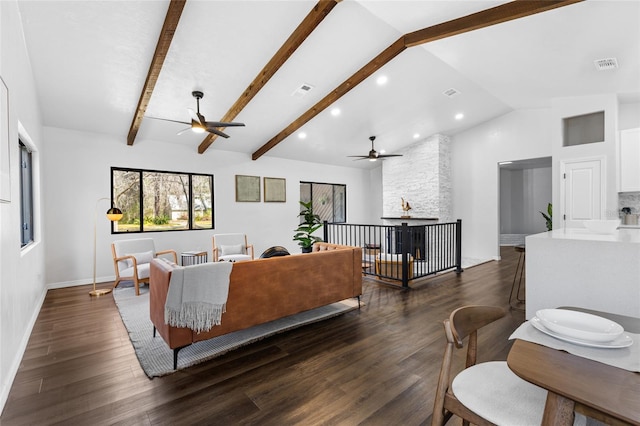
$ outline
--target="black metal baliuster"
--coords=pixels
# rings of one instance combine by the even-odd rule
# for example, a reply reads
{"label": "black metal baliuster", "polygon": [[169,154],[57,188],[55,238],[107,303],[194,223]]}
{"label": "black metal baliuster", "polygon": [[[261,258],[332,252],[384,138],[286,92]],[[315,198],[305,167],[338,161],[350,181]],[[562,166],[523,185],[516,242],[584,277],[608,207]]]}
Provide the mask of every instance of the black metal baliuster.
{"label": "black metal baliuster", "polygon": [[335,223],[324,222],[324,240],[331,243],[362,247],[363,253],[362,269],[364,274],[371,275],[401,283],[403,288],[408,288],[411,280],[453,269],[457,273],[461,273],[461,241],[462,220],[456,222],[409,226],[406,222],[399,225],[374,225]]}

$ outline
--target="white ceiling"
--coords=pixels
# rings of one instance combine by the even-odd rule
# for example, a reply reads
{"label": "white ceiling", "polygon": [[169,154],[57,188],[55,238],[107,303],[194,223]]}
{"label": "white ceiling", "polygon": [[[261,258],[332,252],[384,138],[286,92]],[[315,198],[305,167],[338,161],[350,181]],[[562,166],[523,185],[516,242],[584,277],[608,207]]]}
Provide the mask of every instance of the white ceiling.
{"label": "white ceiling", "polygon": [[[353,161],[348,155],[366,155],[370,148],[369,136],[376,135],[376,149],[392,153],[414,142],[414,133],[423,138],[438,132],[451,135],[516,109],[549,106],[551,98],[616,92],[622,102],[640,101],[640,0],[588,1],[408,49],[334,103],[343,112],[335,118],[328,108],[299,129],[308,135],[303,141],[294,133],[265,155],[355,167],[373,167],[369,161]],[[169,1],[47,1],[19,1],[26,39],[45,125],[115,135],[125,143],[166,12]],[[219,149],[251,154],[404,34],[504,3],[500,1],[456,1],[342,0],[234,121],[246,122],[245,128],[226,128],[231,139],[218,138],[203,155],[214,156]],[[145,116],[188,121],[187,108],[195,108],[192,90],[202,90],[201,112],[209,120],[219,120],[317,2],[310,0],[208,1],[188,0]],[[182,145],[196,154],[203,136],[190,133],[175,135],[184,125],[145,118],[135,141],[136,145],[158,140]],[[596,71],[593,60],[616,57],[621,68],[611,71]],[[303,98],[291,95],[303,82],[315,88]],[[461,93],[449,99],[442,92],[455,87]],[[375,81],[382,74],[389,80],[381,87]],[[460,111],[466,116],[460,121],[453,116]]]}

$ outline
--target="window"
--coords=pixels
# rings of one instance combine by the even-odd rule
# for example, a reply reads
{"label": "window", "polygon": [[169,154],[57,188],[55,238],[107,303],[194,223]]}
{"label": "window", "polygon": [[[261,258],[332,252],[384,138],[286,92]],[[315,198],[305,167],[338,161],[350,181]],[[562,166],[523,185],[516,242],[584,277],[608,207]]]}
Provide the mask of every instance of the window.
{"label": "window", "polygon": [[112,198],[115,206],[122,210],[123,218],[118,222],[113,224],[113,233],[149,232],[206,229],[214,229],[213,210],[213,175],[116,168],[111,168],[112,186]]}
{"label": "window", "polygon": [[605,122],[604,111],[571,117],[563,118],[563,146],[570,146],[600,142],[604,142],[605,138],[604,132],[605,126]]}
{"label": "window", "polygon": [[21,140],[19,140],[20,156],[20,203],[21,231],[21,248],[34,241],[33,228],[33,189],[32,178],[33,174],[32,163],[32,153]]}
{"label": "window", "polygon": [[346,222],[346,185],[338,184],[317,183],[309,182],[300,182],[300,200],[306,202],[312,200],[312,206],[315,214],[319,215],[321,219],[329,222],[342,223]]}

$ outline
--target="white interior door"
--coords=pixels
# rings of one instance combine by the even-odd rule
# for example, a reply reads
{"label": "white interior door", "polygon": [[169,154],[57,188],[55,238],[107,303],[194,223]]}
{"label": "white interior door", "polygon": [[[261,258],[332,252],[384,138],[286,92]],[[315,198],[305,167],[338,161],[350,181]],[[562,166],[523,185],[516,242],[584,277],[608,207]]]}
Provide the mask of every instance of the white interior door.
{"label": "white interior door", "polygon": [[603,158],[584,160],[568,161],[562,162],[562,176],[563,182],[564,202],[562,210],[563,214],[564,226],[570,228],[583,227],[583,220],[601,219],[604,202],[602,198],[603,194],[602,180]]}

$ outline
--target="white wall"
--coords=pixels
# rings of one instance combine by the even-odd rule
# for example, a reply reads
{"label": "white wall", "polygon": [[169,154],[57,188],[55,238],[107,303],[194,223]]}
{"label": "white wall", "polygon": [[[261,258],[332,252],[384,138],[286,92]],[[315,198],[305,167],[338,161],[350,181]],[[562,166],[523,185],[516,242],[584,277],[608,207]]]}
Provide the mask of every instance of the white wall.
{"label": "white wall", "polygon": [[[211,236],[216,233],[239,232],[247,234],[250,243],[254,244],[256,257],[273,245],[283,245],[291,252],[300,252],[296,242],[292,241],[293,231],[298,224],[299,200],[299,184],[300,180],[347,184],[347,221],[354,223],[368,223],[375,219],[370,209],[370,171],[264,157],[253,162],[249,155],[210,149],[204,155],[197,154],[196,148],[139,139],[133,146],[127,146],[125,140],[111,136],[45,127],[46,148],[43,157],[43,173],[47,178],[44,184],[45,203],[51,211],[64,211],[64,215],[52,214],[46,218],[46,282],[51,288],[92,282],[94,217],[97,199],[110,196],[110,166],[214,174],[215,230],[164,232],[124,235],[110,235],[110,223],[103,217],[110,204],[105,200],[98,205],[97,264],[98,282],[112,280],[114,275],[110,244],[115,239],[149,237],[154,238],[157,250],[174,249],[178,252],[199,249],[207,250],[211,259]],[[286,178],[286,203],[239,203],[235,201],[235,174]]]}
{"label": "white wall", "polygon": [[451,144],[451,161],[453,196],[453,217],[462,219],[462,257],[478,259],[499,259],[499,169],[498,162],[510,160],[511,161],[551,156],[550,109],[529,109],[515,111],[466,131],[453,136]]}
{"label": "white wall", "polygon": [[[555,213],[553,219],[553,229],[561,229],[564,225],[563,216],[564,200],[561,175],[563,162],[568,160],[604,158],[601,181],[604,192],[604,199],[602,205],[602,219],[612,219],[619,218],[617,190],[617,170],[616,143],[618,135],[618,102],[615,93],[606,95],[588,96],[565,98],[557,98],[552,101],[551,124],[553,167],[553,202]],[[604,110],[605,118],[604,142],[584,144],[564,147],[562,140],[562,119]]]}
{"label": "white wall", "polygon": [[[383,209],[382,170],[382,165],[379,166],[371,170],[369,175],[370,187],[369,193],[367,195],[370,214],[371,218],[368,224],[382,224],[381,216],[383,218]],[[350,223],[356,223],[358,222],[350,221]]]}
{"label": "white wall", "polygon": [[635,128],[640,128],[640,103],[623,103],[618,105],[618,112],[619,116],[618,121],[618,130],[625,130]]}
{"label": "white wall", "polygon": [[41,122],[29,60],[26,53],[18,8],[15,1],[0,1],[0,73],[9,91],[9,131],[12,203],[0,204],[0,406],[0,410],[4,407],[11,385],[17,371],[25,347],[46,291],[44,280],[44,241],[42,237],[42,222],[35,229],[36,242],[24,250],[20,249],[19,165],[18,136],[19,130],[34,150],[34,184],[36,221],[42,214],[43,208],[39,194],[41,194],[39,167],[42,145]]}

